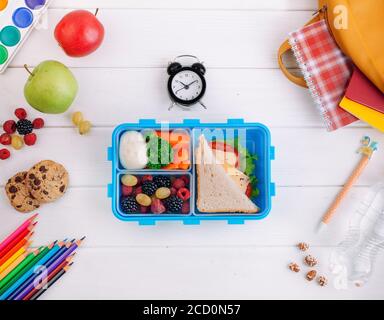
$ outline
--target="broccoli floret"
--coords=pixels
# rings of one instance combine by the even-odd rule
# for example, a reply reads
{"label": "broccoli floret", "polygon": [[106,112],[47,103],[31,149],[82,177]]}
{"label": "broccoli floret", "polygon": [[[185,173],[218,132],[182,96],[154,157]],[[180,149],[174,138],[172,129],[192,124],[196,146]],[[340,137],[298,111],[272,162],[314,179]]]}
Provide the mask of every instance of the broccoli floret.
{"label": "broccoli floret", "polygon": [[174,157],[173,149],[169,143],[165,140],[159,137],[154,133],[147,136],[147,148],[148,162],[147,167],[150,169],[160,169],[166,166],[172,162]]}

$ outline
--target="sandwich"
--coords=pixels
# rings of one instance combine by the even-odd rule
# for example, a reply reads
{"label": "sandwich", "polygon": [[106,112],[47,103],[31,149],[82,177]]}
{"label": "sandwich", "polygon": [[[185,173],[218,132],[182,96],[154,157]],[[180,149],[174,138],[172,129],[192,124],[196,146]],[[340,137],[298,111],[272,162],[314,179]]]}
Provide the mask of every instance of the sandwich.
{"label": "sandwich", "polygon": [[197,189],[197,207],[200,212],[211,213],[256,213],[260,210],[247,196],[242,189],[244,184],[243,180],[246,179],[241,172],[235,172],[238,174],[232,175],[228,174],[228,168],[223,164],[218,163],[212,149],[203,135],[199,136],[199,144],[196,150]]}

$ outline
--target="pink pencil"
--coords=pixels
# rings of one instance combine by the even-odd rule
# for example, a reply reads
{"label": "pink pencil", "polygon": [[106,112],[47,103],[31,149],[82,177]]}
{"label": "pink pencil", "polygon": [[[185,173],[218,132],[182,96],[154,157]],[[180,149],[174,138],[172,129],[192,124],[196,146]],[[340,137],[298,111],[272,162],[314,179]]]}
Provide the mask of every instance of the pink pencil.
{"label": "pink pencil", "polygon": [[20,226],[11,234],[0,244],[0,251],[2,250],[10,243],[21,233],[27,228],[28,228],[33,221],[38,215],[37,213],[27,220]]}

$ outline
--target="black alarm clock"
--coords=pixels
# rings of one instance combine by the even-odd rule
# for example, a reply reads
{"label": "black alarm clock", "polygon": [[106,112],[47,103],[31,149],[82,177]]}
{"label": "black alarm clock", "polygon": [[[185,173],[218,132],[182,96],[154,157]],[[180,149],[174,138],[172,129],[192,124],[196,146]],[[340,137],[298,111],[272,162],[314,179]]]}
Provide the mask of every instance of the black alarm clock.
{"label": "black alarm clock", "polygon": [[[168,91],[172,104],[169,110],[175,105],[177,105],[188,108],[198,103],[206,109],[206,106],[201,102],[206,90],[206,81],[204,77],[206,70],[205,68],[198,58],[192,55],[182,55],[175,58],[174,61],[169,64],[167,71],[169,75],[168,86]],[[186,65],[182,65],[179,61],[183,58],[187,58],[195,60],[192,64]]]}

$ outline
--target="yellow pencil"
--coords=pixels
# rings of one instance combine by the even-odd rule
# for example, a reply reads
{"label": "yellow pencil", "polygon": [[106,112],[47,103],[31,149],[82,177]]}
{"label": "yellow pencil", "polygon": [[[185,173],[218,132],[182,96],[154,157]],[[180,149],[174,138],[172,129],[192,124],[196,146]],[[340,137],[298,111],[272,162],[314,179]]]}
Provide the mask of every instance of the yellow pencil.
{"label": "yellow pencil", "polygon": [[12,264],[8,266],[8,268],[4,270],[4,271],[0,273],[0,281],[4,278],[16,267],[24,260],[28,253],[26,251],[25,253],[18,257]]}
{"label": "yellow pencil", "polygon": [[28,242],[26,245],[22,247],[15,253],[5,262],[0,267],[0,274],[18,258],[24,253],[26,252],[26,248],[28,248],[29,244]]}

